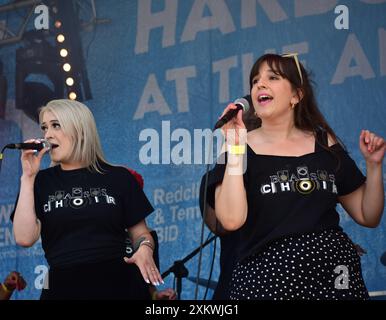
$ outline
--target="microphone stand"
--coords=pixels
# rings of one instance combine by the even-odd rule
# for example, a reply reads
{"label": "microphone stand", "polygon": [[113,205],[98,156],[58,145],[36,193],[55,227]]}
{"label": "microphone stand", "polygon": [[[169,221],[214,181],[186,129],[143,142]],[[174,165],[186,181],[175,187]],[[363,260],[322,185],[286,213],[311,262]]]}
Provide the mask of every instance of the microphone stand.
{"label": "microphone stand", "polygon": [[167,277],[170,273],[174,273],[175,276],[177,280],[177,299],[181,301],[182,282],[182,278],[187,277],[189,273],[188,269],[183,265],[192,258],[198,253],[200,252],[200,250],[206,246],[216,238],[218,236],[212,236],[212,237],[202,244],[202,245],[195,249],[189,254],[184,258],[181,260],[176,260],[172,266],[169,269],[162,273],[161,277],[163,278]]}

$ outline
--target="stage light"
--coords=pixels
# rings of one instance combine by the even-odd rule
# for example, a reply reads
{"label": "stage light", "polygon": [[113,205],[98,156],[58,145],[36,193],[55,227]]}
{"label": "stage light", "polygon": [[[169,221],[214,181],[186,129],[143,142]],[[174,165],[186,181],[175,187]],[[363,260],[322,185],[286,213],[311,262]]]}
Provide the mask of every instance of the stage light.
{"label": "stage light", "polygon": [[[65,37],[64,43],[57,43],[58,47],[57,56],[61,59],[63,64],[68,63],[71,67],[71,71],[67,71],[68,73],[63,75],[64,82],[70,76],[74,81],[73,86],[66,85],[67,95],[71,92],[76,92],[76,101],[82,101],[92,99],[92,96],[87,71],[80,33],[82,29],[80,14],[80,8],[79,3],[84,1],[74,0],[56,0],[57,12],[53,17],[53,21],[60,21],[62,27],[55,29],[55,38],[59,33]],[[64,48],[67,49],[68,53],[66,57],[61,56],[60,50]]]}
{"label": "stage light", "polygon": [[56,40],[60,43],[63,43],[65,40],[65,36],[63,34],[59,34],[56,39],[58,39]]}
{"label": "stage light", "polygon": [[15,100],[16,108],[23,110],[26,115],[38,123],[38,114],[37,110],[51,100],[63,98],[64,94],[64,78],[60,69],[62,64],[59,59],[56,48],[52,46],[50,42],[46,40],[48,34],[43,30],[33,30],[25,33],[23,39],[26,44],[16,50],[15,94]]}
{"label": "stage light", "polygon": [[61,21],[57,20],[57,22],[56,20],[54,24],[56,28],[60,28],[62,25]]}
{"label": "stage light", "polygon": [[60,56],[63,57],[67,57],[68,53],[69,52],[65,49],[61,49],[60,52]]}
{"label": "stage light", "polygon": [[77,96],[75,92],[70,92],[69,95],[69,99],[74,100],[78,97]]}
{"label": "stage light", "polygon": [[63,66],[63,70],[67,72],[69,72],[71,69],[71,65],[69,63],[65,63]]}
{"label": "stage light", "polygon": [[71,77],[70,77],[66,79],[66,83],[68,86],[72,86],[74,83],[74,79]]}

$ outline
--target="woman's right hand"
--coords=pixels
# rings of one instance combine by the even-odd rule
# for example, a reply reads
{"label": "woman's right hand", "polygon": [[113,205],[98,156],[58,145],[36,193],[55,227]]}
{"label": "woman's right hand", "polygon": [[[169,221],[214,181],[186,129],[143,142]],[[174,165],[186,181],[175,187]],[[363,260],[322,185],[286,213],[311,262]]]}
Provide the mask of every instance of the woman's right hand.
{"label": "woman's right hand", "polygon": [[[247,132],[246,127],[242,119],[243,110],[239,110],[236,117],[234,117],[221,128],[223,134],[224,134],[227,145],[234,145],[245,144],[246,140]],[[238,107],[234,103],[230,103],[225,109],[219,119],[225,115],[228,111],[232,109],[236,109]]]}
{"label": "woman's right hand", "polygon": [[[35,155],[35,151],[33,150],[22,150],[21,155],[21,161],[23,173],[23,176],[29,178],[34,178],[37,174],[39,172],[41,160],[43,156],[48,150],[48,148],[43,148],[43,149],[39,151],[37,155]],[[25,141],[27,143],[40,143],[40,141],[35,139],[30,139]]]}

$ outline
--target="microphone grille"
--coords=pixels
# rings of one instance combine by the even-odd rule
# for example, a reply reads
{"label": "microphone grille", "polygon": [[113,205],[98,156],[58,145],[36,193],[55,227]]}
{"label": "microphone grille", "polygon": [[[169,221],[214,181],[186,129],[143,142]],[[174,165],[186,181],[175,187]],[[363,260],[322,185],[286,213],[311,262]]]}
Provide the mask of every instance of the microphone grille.
{"label": "microphone grille", "polygon": [[234,104],[238,104],[239,105],[243,108],[243,112],[247,112],[248,111],[250,107],[250,102],[249,104],[248,97],[250,100],[250,96],[244,96],[246,97],[236,99],[234,102]]}
{"label": "microphone grille", "polygon": [[48,140],[44,139],[40,139],[40,141],[43,145],[44,148],[48,148],[48,150],[51,150],[52,149],[52,145],[51,144]]}

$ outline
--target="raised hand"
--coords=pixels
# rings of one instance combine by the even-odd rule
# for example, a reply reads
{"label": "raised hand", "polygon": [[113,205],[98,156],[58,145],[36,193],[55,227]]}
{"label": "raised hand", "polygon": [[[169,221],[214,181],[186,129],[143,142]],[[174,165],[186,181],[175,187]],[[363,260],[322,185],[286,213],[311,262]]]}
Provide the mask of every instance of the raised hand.
{"label": "raised hand", "polygon": [[359,146],[362,154],[367,162],[378,164],[382,163],[384,156],[386,148],[386,144],[383,138],[368,130],[362,130],[359,139]]}
{"label": "raised hand", "polygon": [[[39,172],[41,160],[43,156],[48,150],[48,148],[44,148],[37,153],[33,150],[22,150],[21,155],[21,161],[23,173],[23,176],[25,176],[29,178],[34,177]],[[27,143],[38,143],[41,141],[34,139],[30,139],[25,141]]]}
{"label": "raised hand", "polygon": [[[246,143],[246,138],[247,132],[246,127],[242,119],[242,115],[243,111],[241,109],[237,114],[237,116],[233,118],[222,127],[221,129],[224,135],[228,145],[235,145],[242,144]],[[229,110],[237,108],[235,104],[231,103],[226,108],[223,112],[219,119],[225,115]]]}

